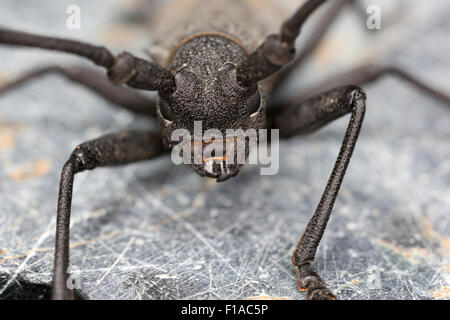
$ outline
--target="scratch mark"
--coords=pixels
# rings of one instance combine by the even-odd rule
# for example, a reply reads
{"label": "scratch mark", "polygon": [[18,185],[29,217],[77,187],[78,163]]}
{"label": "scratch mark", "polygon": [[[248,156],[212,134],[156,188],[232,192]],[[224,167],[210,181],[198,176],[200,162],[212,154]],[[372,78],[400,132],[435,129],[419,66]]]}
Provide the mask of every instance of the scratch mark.
{"label": "scratch mark", "polygon": [[[180,300],[187,300],[192,299],[199,296],[206,294],[213,294],[217,296],[217,294],[208,290],[209,291],[204,291],[196,293],[192,295],[183,297],[184,298],[180,298]],[[218,291],[225,288],[232,287],[237,285],[237,282],[232,282],[219,287],[214,288],[214,291]]]}
{"label": "scratch mark", "polygon": [[163,226],[180,219],[188,216],[192,214],[198,208],[204,205],[206,197],[207,191],[209,190],[205,190],[195,197],[195,198],[192,203],[191,207],[176,214],[166,218],[162,220],[158,223],[154,225],[148,227],[149,230],[153,231],[158,229]]}
{"label": "scratch mark", "polygon": [[[352,280],[347,282],[337,287],[335,290],[338,293],[344,289],[346,288],[350,288],[355,291],[356,291],[361,294],[363,294],[363,291],[359,290],[359,289],[358,285],[362,283],[363,283],[363,281],[359,279],[354,279]],[[368,275],[368,280],[369,280],[371,275]]]}
{"label": "scratch mark", "polygon": [[293,300],[293,298],[289,297],[283,297],[271,296],[263,295],[261,296],[254,296],[243,298],[243,300]]}
{"label": "scratch mark", "polygon": [[[33,247],[33,248],[30,253],[23,262],[19,266],[16,270],[13,275],[7,282],[0,290],[0,296],[7,289],[12,282],[16,279],[18,275],[26,265],[30,258],[33,257],[37,249],[50,234],[50,232],[46,230],[40,237]],[[53,216],[45,229],[48,230],[54,223],[54,219]]]}
{"label": "scratch mark", "polygon": [[127,244],[123,251],[122,251],[116,260],[111,266],[108,270],[96,283],[98,286],[103,280],[111,271],[124,256],[126,252],[134,241],[135,239],[134,237],[130,239]]}
{"label": "scratch mark", "polygon": [[155,276],[160,279],[176,279],[179,278],[175,275],[172,276],[167,274],[160,274]]}
{"label": "scratch mark", "polygon": [[[184,223],[184,227],[188,230],[209,249],[218,257],[223,261],[224,261],[227,266],[239,277],[239,273],[228,261],[222,254],[215,249],[211,243],[192,226],[189,222],[185,221],[183,217],[178,217],[178,219]],[[142,199],[147,202],[148,202],[155,208],[159,208],[164,212],[170,217],[174,218],[175,212],[170,208],[165,205],[157,198],[147,192],[146,191],[141,184],[136,184],[136,186],[144,190],[147,197]],[[210,186],[215,185],[215,183],[208,183],[206,186],[206,190],[209,190]],[[255,289],[252,284],[252,289]]]}
{"label": "scratch mark", "polygon": [[[132,271],[151,268],[162,272],[166,272],[167,274],[167,270],[159,268],[159,266],[152,264],[142,264],[144,265],[128,266],[124,266],[116,267],[116,270],[123,271]],[[91,273],[104,272],[110,270],[110,268],[97,268],[93,269],[84,269],[80,271],[84,274]],[[52,272],[42,272],[39,274],[44,275],[51,275],[54,273]]]}
{"label": "scratch mark", "polygon": [[434,260],[434,258],[433,254],[429,252],[429,251],[422,248],[404,248],[385,241],[380,239],[376,240],[376,242],[380,245],[386,248],[390,249],[396,253],[403,256],[404,258],[412,263],[417,264],[418,262],[418,258],[423,258],[427,259]]}
{"label": "scratch mark", "polygon": [[[13,256],[7,256],[1,259],[0,258],[0,263],[3,263],[4,261],[11,260],[19,259],[28,256],[29,254],[49,252],[54,250],[54,247],[46,247],[44,248],[38,248],[29,250],[21,254],[20,254]],[[101,236],[93,238],[92,239],[76,243],[71,244],[70,247],[71,249],[74,248],[92,243],[102,239],[108,239],[119,233],[119,231],[114,231],[104,236]],[[6,249],[0,252],[0,254],[2,254],[6,253],[12,249],[14,249],[18,247],[17,245],[16,247],[8,249]],[[52,230],[47,230],[46,233],[53,232]]]}
{"label": "scratch mark", "polygon": [[280,271],[282,271],[286,274],[292,279],[296,280],[296,276],[293,275],[292,271],[287,269],[277,261],[271,258],[270,257],[271,262],[278,267]]}

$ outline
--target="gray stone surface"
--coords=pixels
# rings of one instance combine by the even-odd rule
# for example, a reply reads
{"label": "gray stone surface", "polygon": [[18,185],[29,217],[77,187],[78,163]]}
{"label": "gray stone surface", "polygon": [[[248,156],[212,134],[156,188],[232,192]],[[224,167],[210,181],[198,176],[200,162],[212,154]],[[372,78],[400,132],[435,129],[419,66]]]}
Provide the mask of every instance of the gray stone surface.
{"label": "gray stone surface", "polygon": [[[274,176],[260,176],[258,167],[247,167],[239,176],[224,183],[203,179],[187,167],[173,165],[167,156],[154,161],[112,169],[101,169],[77,175],[75,180],[71,234],[71,266],[78,278],[82,294],[91,299],[238,299],[257,296],[304,298],[295,285],[295,270],[290,261],[291,253],[320,197],[335,159],[348,119],[344,118],[311,135],[280,142],[280,172]],[[331,288],[342,299],[448,299],[450,292],[450,143],[450,116],[444,105],[396,79],[386,78],[367,86],[368,106],[365,123],[327,231],[318,251],[316,265]],[[20,297],[24,290],[21,286],[28,284],[30,297],[42,297],[51,281],[56,203],[60,169],[74,147],[80,142],[125,128],[157,127],[154,121],[140,118],[114,107],[86,90],[55,76],[47,76],[0,98],[0,298]],[[450,5],[447,1],[399,1],[396,7],[389,1],[363,1],[382,6],[383,30],[368,32],[363,19],[348,9],[308,66],[298,72],[283,94],[291,95],[313,83],[365,60],[394,62],[450,93],[450,44],[448,40]],[[116,51],[127,47],[137,54],[150,40],[148,29],[124,23],[119,12],[132,9],[138,1],[94,1],[80,0],[60,1],[2,0],[0,4],[0,24],[23,30],[66,36],[104,44]],[[59,63],[69,65],[80,63],[79,58],[36,50],[0,47],[0,81],[4,81],[41,64]],[[82,9],[82,30],[72,31],[65,29],[66,6],[77,3]]]}

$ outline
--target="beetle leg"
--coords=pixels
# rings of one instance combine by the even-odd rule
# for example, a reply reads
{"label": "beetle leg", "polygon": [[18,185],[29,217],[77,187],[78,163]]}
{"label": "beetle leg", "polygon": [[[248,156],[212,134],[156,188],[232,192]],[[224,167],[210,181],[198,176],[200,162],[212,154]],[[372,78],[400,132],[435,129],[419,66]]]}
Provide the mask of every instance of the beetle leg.
{"label": "beetle leg", "polygon": [[145,131],[124,131],[118,133],[106,135],[97,139],[86,142],[76,147],[69,159],[65,164],[62,170],[58,200],[57,211],[53,285],[53,290],[52,295],[53,299],[72,299],[73,295],[67,286],[68,275],[67,270],[69,263],[69,231],[72,195],[74,175],[79,172],[95,169],[96,167],[122,165],[153,158],[162,154],[163,148],[160,135]]}
{"label": "beetle leg", "polygon": [[[369,64],[365,65],[362,65],[354,69],[338,75],[319,84],[307,90],[294,99],[296,101],[300,101],[316,95],[320,93],[331,89],[337,86],[350,85],[350,84],[361,85],[372,82],[386,75],[394,75],[406,81],[426,93],[442,101],[450,106],[450,95],[432,87],[432,86],[426,83],[405,71],[395,66],[384,66]],[[290,105],[293,103],[286,103],[286,105]],[[278,106],[272,106],[276,108]]]}
{"label": "beetle leg", "polygon": [[347,168],[361,128],[365,111],[365,94],[362,89],[355,86],[348,86],[335,89],[297,104],[281,110],[269,117],[270,128],[279,128],[280,137],[288,137],[298,134],[312,131],[350,112],[351,116],[340,151],[323,194],[314,214],[310,220],[293,253],[292,258],[293,263],[298,267],[297,278],[297,285],[300,290],[307,289],[306,299],[335,299],[334,295],[326,286],[324,281],[314,269],[311,264],[315,257],[316,251],[325,230],[336,198]]}
{"label": "beetle leg", "polygon": [[4,94],[29,81],[34,79],[51,73],[55,73],[63,76],[74,82],[79,84],[96,93],[103,97],[107,100],[130,111],[154,117],[156,116],[156,105],[155,101],[145,97],[130,89],[120,86],[114,85],[110,82],[102,75],[97,72],[83,66],[79,66],[67,68],[63,68],[58,66],[49,66],[34,70],[23,75],[0,87],[0,95]]}

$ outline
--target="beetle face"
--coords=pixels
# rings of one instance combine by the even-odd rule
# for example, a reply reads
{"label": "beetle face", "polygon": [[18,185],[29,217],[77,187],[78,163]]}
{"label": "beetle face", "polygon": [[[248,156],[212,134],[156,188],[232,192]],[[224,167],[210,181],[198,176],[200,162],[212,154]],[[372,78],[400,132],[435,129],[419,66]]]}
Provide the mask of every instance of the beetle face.
{"label": "beetle face", "polygon": [[[227,63],[210,77],[202,78],[184,68],[180,69],[175,75],[176,89],[173,93],[159,98],[158,113],[162,127],[163,141],[167,147],[172,148],[178,141],[172,141],[172,133],[177,129],[187,130],[192,138],[191,145],[197,148],[192,148],[191,157],[191,165],[195,171],[201,175],[215,178],[220,182],[238,173],[243,163],[239,157],[237,143],[244,141],[245,145],[245,157],[248,153],[248,139],[229,135],[230,130],[241,129],[244,133],[253,128],[255,133],[264,125],[264,117],[265,101],[258,87],[248,88],[241,87],[237,82],[235,65]],[[222,144],[222,155],[214,151],[205,157],[205,152],[207,148],[216,150],[212,144]],[[222,136],[218,138],[214,135],[214,139],[204,136],[212,130]],[[200,132],[196,128],[197,124],[201,124]],[[231,144],[235,145],[234,150],[229,149]]]}

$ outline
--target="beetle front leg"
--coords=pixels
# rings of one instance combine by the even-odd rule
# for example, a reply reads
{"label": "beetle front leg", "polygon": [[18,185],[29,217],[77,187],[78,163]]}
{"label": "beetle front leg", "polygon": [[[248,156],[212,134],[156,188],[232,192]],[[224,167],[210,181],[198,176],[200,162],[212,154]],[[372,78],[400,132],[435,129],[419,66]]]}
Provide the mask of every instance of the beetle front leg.
{"label": "beetle front leg", "polygon": [[298,134],[313,131],[325,125],[333,120],[351,112],[351,116],[340,151],[324,192],[314,214],[310,220],[293,253],[292,258],[293,264],[298,267],[297,276],[297,285],[300,290],[307,290],[306,299],[336,299],[335,295],[327,288],[324,281],[314,269],[310,263],[315,259],[315,254],[325,230],[334,204],[357,140],[362,124],[365,112],[365,94],[362,89],[355,86],[348,86],[335,89],[316,97],[310,99],[274,114],[269,118],[270,128],[279,128],[281,137],[288,137]]}
{"label": "beetle front leg", "polygon": [[53,299],[72,299],[73,295],[67,286],[69,259],[69,231],[73,184],[75,174],[87,170],[95,169],[96,167],[122,165],[153,158],[163,153],[163,148],[160,135],[144,131],[124,131],[118,133],[106,135],[100,138],[86,142],[76,147],[69,159],[64,165],[61,176],[57,210],[56,234],[55,247],[54,266],[53,289],[52,295]]}
{"label": "beetle front leg", "polygon": [[[296,99],[296,101],[307,99],[337,86],[343,86],[352,84],[361,86],[375,81],[384,76],[395,76],[425,93],[441,101],[450,106],[450,95],[442,90],[435,88],[435,86],[426,82],[418,77],[400,68],[395,66],[371,64],[364,64],[355,68],[335,76],[320,83],[300,94]],[[288,103],[285,105],[292,105],[292,103]],[[278,106],[272,106],[276,108]]]}
{"label": "beetle front leg", "polygon": [[119,106],[132,112],[149,116],[156,117],[156,102],[143,96],[129,88],[113,84],[109,81],[101,74],[89,68],[82,66],[67,67],[67,68],[56,66],[48,66],[33,70],[3,85],[0,85],[0,95],[5,94],[30,81],[49,74],[59,74],[72,81],[79,84],[104,98],[109,101]]}

